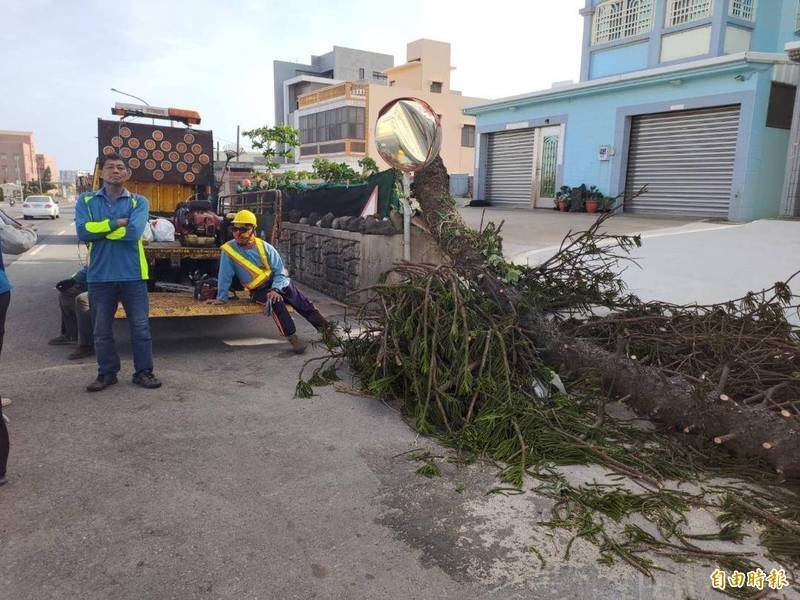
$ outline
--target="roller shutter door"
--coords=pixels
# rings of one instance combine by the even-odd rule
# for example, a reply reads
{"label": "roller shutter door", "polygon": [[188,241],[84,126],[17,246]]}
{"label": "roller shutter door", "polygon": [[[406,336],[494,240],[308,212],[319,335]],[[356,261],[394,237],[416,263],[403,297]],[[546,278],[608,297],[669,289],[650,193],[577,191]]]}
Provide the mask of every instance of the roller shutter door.
{"label": "roller shutter door", "polygon": [[488,200],[498,206],[530,208],[532,199],[532,187],[534,152],[535,129],[531,128],[492,133],[488,135],[487,154],[486,196]]}
{"label": "roller shutter door", "polygon": [[637,213],[665,214],[727,218],[731,192],[741,108],[737,105],[707,109],[636,116],[632,120],[626,190],[631,195],[647,184],[648,192],[639,197],[626,202],[624,210]]}

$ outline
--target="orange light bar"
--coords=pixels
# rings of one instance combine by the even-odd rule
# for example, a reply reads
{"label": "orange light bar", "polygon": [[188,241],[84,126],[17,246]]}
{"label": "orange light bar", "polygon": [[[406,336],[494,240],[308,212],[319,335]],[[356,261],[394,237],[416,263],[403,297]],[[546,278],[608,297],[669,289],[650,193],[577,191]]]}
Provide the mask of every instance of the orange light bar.
{"label": "orange light bar", "polygon": [[168,111],[169,116],[175,120],[183,121],[189,124],[200,124],[201,118],[197,111],[173,108],[169,108]]}

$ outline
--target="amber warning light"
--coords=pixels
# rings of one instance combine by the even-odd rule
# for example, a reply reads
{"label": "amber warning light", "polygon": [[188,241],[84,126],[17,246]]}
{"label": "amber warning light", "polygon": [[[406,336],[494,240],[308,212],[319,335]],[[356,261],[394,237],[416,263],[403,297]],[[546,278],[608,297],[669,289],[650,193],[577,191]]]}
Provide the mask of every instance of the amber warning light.
{"label": "amber warning light", "polygon": [[165,108],[142,105],[122,103],[115,103],[115,106],[111,109],[112,114],[122,117],[142,117],[163,119],[181,122],[187,125],[193,125],[200,124],[201,118],[198,112],[191,110],[172,108]]}

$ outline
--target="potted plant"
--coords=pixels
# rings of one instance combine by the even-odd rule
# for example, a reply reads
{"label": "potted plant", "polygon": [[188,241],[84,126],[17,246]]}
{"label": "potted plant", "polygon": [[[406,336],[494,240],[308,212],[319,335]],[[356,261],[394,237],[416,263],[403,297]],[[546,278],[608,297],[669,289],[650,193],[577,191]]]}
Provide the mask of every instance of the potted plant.
{"label": "potted plant", "polygon": [[556,195],[555,207],[562,212],[566,212],[569,210],[570,200],[572,193],[572,188],[566,185],[561,187],[559,192]]}
{"label": "potted plant", "polygon": [[602,193],[598,190],[596,186],[591,186],[588,191],[585,203],[585,208],[588,213],[596,213],[603,203],[604,197]]}
{"label": "potted plant", "polygon": [[585,202],[588,192],[588,190],[585,184],[581,184],[580,186],[573,188],[569,200],[569,210],[572,212],[583,212],[585,209]]}

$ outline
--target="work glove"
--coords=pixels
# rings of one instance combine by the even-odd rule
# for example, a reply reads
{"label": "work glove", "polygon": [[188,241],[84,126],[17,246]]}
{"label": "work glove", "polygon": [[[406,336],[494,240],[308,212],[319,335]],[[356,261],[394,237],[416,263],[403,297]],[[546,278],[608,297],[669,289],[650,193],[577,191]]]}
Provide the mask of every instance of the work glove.
{"label": "work glove", "polygon": [[63,292],[69,289],[78,283],[76,281],[73,277],[59,281],[55,286],[58,291]]}
{"label": "work glove", "polygon": [[283,297],[275,290],[269,290],[266,295],[264,307],[264,314],[268,317],[272,315],[272,309],[274,304],[279,301],[283,301]]}

